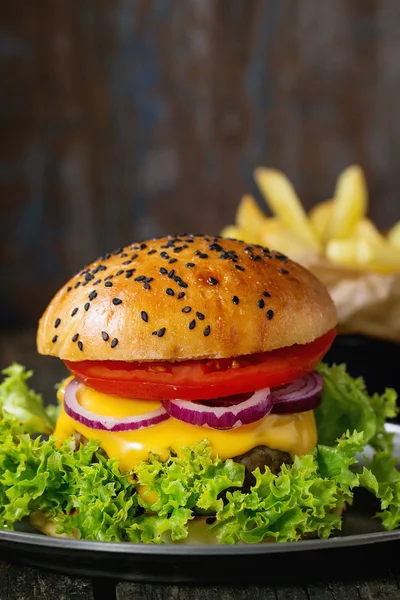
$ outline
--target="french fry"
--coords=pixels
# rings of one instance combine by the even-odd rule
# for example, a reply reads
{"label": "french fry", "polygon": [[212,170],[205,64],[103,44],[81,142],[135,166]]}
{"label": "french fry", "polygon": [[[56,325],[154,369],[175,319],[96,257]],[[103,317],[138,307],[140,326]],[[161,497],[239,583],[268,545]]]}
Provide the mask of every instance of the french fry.
{"label": "french fry", "polygon": [[363,218],[357,223],[355,227],[354,232],[355,237],[359,239],[363,239],[367,241],[373,245],[382,244],[386,243],[385,237],[381,234],[377,228],[371,220],[367,218]]}
{"label": "french fry", "polygon": [[333,205],[333,209],[328,230],[328,239],[346,239],[352,235],[357,223],[365,216],[367,208],[367,188],[366,183],[362,169],[358,165],[354,165],[344,170],[338,179],[336,187]]}
{"label": "french fry", "polygon": [[310,253],[309,247],[296,237],[293,232],[286,228],[277,217],[265,219],[259,232],[260,242],[261,244],[270,248],[271,249],[276,250],[295,258],[303,256]]}
{"label": "french fry", "polygon": [[309,212],[309,218],[312,225],[321,243],[325,243],[327,239],[328,232],[329,226],[330,221],[333,210],[333,200],[326,200],[328,201],[321,202],[315,205]]}
{"label": "french fry", "polygon": [[252,195],[244,195],[239,204],[236,215],[236,222],[239,228],[244,231],[253,233],[256,237],[266,219],[266,216],[261,209]]}
{"label": "french fry", "polygon": [[387,236],[387,238],[390,244],[396,248],[400,248],[400,221],[398,221],[390,230]]}
{"label": "french fry", "polygon": [[355,269],[360,268],[364,270],[369,270],[381,273],[392,273],[400,270],[400,250],[394,250],[386,241],[378,246],[365,239],[350,238],[346,240],[330,240],[327,245],[326,250],[326,257],[333,263]]}
{"label": "french fry", "polygon": [[291,231],[311,250],[319,252],[321,247],[316,234],[306,214],[292,185],[283,173],[277,170],[262,167],[255,169],[254,174],[255,179],[271,210],[282,222],[287,228]]}

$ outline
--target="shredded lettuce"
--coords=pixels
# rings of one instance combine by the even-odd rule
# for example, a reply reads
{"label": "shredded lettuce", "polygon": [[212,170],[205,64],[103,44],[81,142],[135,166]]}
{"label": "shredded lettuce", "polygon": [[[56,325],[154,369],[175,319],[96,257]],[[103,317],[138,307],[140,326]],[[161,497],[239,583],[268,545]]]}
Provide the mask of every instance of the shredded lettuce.
{"label": "shredded lettuce", "polygon": [[[220,543],[253,543],[267,540],[292,541],[316,535],[325,538],[342,527],[341,510],[344,503],[351,504],[355,487],[364,486],[380,500],[381,508],[377,516],[388,530],[400,526],[400,474],[396,469],[396,461],[392,456],[392,439],[384,430],[385,419],[396,415],[396,393],[389,389],[382,396],[368,396],[362,380],[349,377],[343,366],[318,367],[325,381],[323,401],[317,412],[319,444],[312,453],[296,458],[292,465],[283,465],[279,474],[274,476],[268,468],[264,473],[254,470],[255,483],[247,494],[241,490],[245,474],[243,465],[213,456],[209,443],[205,440],[193,447],[183,447],[177,457],[173,452],[165,462],[153,454],[128,474],[120,472],[117,459],[105,458],[99,451],[99,443],[91,440],[77,448],[72,438],[59,445],[53,437],[32,439],[31,433],[50,433],[52,428],[51,411],[43,407],[41,396],[28,389],[26,381],[32,374],[19,365],[13,365],[4,371],[5,380],[0,386],[0,527],[10,529],[23,519],[39,513],[55,523],[57,532],[89,539],[154,543],[185,540],[196,516],[212,516],[210,530]],[[367,443],[376,449],[375,455],[362,466],[357,459]]]}

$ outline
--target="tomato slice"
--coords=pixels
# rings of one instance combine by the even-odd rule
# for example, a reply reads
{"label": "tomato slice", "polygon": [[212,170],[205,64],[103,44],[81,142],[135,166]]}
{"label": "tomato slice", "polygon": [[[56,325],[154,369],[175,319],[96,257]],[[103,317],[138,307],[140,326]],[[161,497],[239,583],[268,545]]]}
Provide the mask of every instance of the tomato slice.
{"label": "tomato slice", "polygon": [[267,387],[274,387],[288,383],[312,371],[330,348],[337,331],[333,329],[315,341],[302,345],[295,345],[266,353],[219,360],[192,360],[180,362],[159,362],[147,363],[112,361],[97,361],[65,362],[67,367],[79,381],[92,388],[101,392],[128,398],[161,400],[166,399],[205,400],[230,396],[250,392]]}

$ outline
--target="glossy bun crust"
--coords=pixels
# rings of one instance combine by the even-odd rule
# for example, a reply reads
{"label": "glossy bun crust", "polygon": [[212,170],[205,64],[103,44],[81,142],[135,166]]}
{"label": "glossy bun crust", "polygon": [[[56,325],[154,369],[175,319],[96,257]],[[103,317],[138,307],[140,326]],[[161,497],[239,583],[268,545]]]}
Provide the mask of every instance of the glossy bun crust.
{"label": "glossy bun crust", "polygon": [[70,280],[55,296],[40,321],[37,338],[38,352],[71,361],[94,360],[146,361],[181,360],[207,358],[225,358],[274,350],[281,347],[311,342],[336,326],[337,318],[335,307],[325,287],[307,270],[278,252],[234,240],[185,234],[133,244],[95,261]]}

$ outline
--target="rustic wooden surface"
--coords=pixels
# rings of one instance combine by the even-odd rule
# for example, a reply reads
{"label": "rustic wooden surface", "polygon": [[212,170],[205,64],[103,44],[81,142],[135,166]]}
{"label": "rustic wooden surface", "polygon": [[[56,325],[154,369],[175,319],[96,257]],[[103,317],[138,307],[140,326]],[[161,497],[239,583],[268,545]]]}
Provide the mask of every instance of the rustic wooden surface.
{"label": "rustic wooden surface", "polygon": [[366,575],[365,580],[341,581],[340,576],[326,583],[306,583],[298,585],[272,585],[258,586],[250,585],[233,587],[225,586],[192,586],[139,584],[106,580],[92,580],[56,574],[29,568],[3,564],[0,570],[0,600],[164,600],[398,600],[400,596],[398,576],[389,570],[378,577]]}
{"label": "rustic wooden surface", "polygon": [[400,4],[398,0],[118,0],[56,0],[16,0],[2,5],[0,52],[2,59],[0,163],[0,287],[9,293],[0,297],[0,326],[35,323],[52,294],[72,272],[101,253],[129,241],[178,229],[217,231],[231,219],[242,192],[253,189],[252,169],[262,163],[282,168],[291,176],[307,207],[331,194],[337,173],[352,161],[365,167],[371,192],[371,214],[383,228],[400,217],[398,156],[400,149],[400,120],[397,107],[400,90],[399,32]]}

